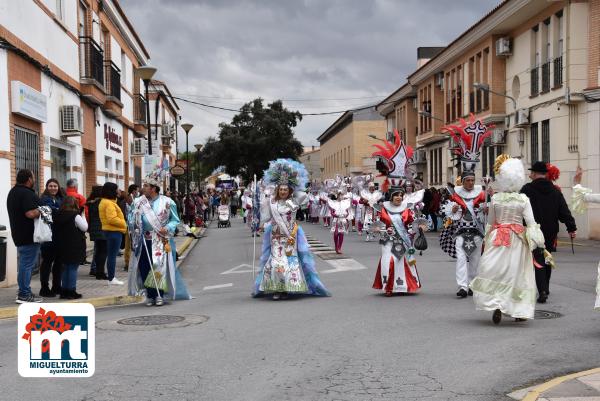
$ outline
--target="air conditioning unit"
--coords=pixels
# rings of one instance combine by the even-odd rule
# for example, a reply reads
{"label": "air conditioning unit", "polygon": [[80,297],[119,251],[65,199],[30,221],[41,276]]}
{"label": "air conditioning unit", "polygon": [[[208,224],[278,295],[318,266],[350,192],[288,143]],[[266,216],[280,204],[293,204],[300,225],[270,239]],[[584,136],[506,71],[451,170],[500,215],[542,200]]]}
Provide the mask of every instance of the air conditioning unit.
{"label": "air conditioning unit", "polygon": [[426,151],[421,149],[419,149],[415,151],[413,157],[413,164],[421,164],[426,163]]}
{"label": "air conditioning unit", "polygon": [[494,129],[491,136],[491,143],[495,145],[502,145],[506,143],[506,134],[504,130],[502,129]]}
{"label": "air conditioning unit", "polygon": [[495,45],[496,47],[496,55],[500,57],[507,57],[511,55],[512,55],[510,38],[506,37],[497,40]]}
{"label": "air conditioning unit", "polygon": [[529,110],[528,108],[524,108],[522,109],[518,109],[515,113],[515,122],[514,126],[516,127],[520,127],[527,126],[530,124],[529,114]]}
{"label": "air conditioning unit", "polygon": [[170,128],[169,124],[162,124],[161,127],[161,137],[165,138],[169,138],[172,136],[171,133],[171,126]]}
{"label": "air conditioning unit", "polygon": [[171,137],[167,136],[164,136],[160,139],[162,139],[162,146],[171,146]]}
{"label": "air conditioning unit", "polygon": [[443,90],[444,84],[444,73],[442,72],[440,72],[435,75],[435,84],[442,90]]}
{"label": "air conditioning unit", "polygon": [[131,156],[144,156],[146,153],[147,146],[147,142],[145,138],[134,138],[132,143]]}
{"label": "air conditioning unit", "polygon": [[66,105],[60,107],[60,121],[62,136],[81,136],[84,130],[83,125],[83,112],[80,106],[74,105]]}

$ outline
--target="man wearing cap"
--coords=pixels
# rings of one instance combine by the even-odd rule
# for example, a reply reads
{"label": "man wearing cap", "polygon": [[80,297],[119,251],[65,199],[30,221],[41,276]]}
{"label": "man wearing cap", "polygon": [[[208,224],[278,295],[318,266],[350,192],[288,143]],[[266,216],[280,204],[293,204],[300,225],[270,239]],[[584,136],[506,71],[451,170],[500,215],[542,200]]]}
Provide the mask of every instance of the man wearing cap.
{"label": "man wearing cap", "polygon": [[[529,170],[531,171],[530,176],[531,182],[523,186],[521,192],[529,198],[533,211],[536,222],[539,224],[544,235],[546,251],[553,252],[556,250],[556,241],[559,230],[559,221],[566,225],[569,234],[571,238],[575,238],[577,229],[575,221],[562,194],[547,177],[547,163],[540,161],[536,161]],[[542,253],[534,252],[536,280],[538,292],[538,303],[545,303],[549,294],[549,284],[551,273],[551,266],[545,262],[545,259]]]}
{"label": "man wearing cap", "polygon": [[461,175],[462,185],[455,187],[454,192],[450,198],[445,210],[448,217],[452,220],[455,227],[455,249],[457,261],[456,266],[456,280],[458,287],[457,297],[464,298],[473,294],[469,288],[470,282],[476,277],[481,253],[484,234],[483,216],[486,211],[486,197],[481,185],[475,185],[475,173],[471,170],[467,170]]}

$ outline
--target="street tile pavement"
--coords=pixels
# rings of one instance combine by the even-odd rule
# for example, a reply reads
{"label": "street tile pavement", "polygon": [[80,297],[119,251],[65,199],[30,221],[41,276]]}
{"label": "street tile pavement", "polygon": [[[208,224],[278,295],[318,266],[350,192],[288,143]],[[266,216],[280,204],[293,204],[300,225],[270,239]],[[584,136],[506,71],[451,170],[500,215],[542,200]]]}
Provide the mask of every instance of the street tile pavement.
{"label": "street tile pavement", "polygon": [[535,400],[540,401],[600,401],[600,374],[596,368],[595,373],[574,377],[559,384],[551,387],[544,391],[539,392],[537,396],[531,394],[538,386],[536,386],[509,394],[510,397],[515,399],[531,401]]}
{"label": "street tile pavement", "polygon": [[[122,296],[127,296],[127,284],[128,272],[124,271],[125,263],[123,256],[117,257],[116,270],[116,275],[117,279],[124,282],[124,285],[108,285],[108,280],[98,280],[93,276],[89,276],[90,265],[81,265],[78,270],[77,285],[76,290],[83,295],[81,301],[85,301],[85,299]],[[17,305],[15,301],[18,288],[16,285],[5,288],[0,288],[0,307],[13,306]],[[31,287],[34,294],[38,295],[41,287],[39,274],[32,276]],[[190,237],[178,236],[175,239],[176,248],[179,249]],[[57,296],[53,298],[44,298],[44,302],[66,302]],[[93,245],[88,248],[88,255],[87,260],[91,261],[92,257]]]}

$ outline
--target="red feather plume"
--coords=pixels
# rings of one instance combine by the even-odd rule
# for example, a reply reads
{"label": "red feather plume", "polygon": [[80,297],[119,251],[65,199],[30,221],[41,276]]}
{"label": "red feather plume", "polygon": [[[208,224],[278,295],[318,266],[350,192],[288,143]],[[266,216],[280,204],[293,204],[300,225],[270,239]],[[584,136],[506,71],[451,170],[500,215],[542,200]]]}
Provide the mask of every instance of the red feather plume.
{"label": "red feather plume", "polygon": [[558,180],[560,176],[560,172],[559,168],[555,166],[550,163],[547,163],[546,166],[548,171],[546,175],[547,179],[554,182]]}

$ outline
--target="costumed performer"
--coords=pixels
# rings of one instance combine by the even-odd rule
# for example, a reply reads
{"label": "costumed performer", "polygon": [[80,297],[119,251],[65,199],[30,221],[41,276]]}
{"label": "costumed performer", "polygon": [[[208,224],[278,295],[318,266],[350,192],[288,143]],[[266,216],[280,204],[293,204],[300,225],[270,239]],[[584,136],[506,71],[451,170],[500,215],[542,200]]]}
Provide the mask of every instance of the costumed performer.
{"label": "costumed performer", "polygon": [[372,155],[374,157],[378,156],[383,158],[387,169],[387,178],[383,185],[383,189],[388,192],[390,200],[384,202],[382,206],[377,205],[380,216],[380,222],[385,225],[385,229],[381,230],[381,257],[379,261],[373,287],[375,289],[384,290],[386,296],[390,296],[394,293],[415,293],[422,286],[417,270],[414,245],[415,235],[419,230],[419,225],[426,227],[426,220],[417,216],[422,206],[423,189],[412,194],[410,199],[404,199],[405,191],[404,187],[412,178],[413,174],[409,169],[414,149],[403,144],[396,129],[394,144],[386,141],[384,146],[374,145],[380,150]]}
{"label": "costumed performer", "polygon": [[301,204],[306,201],[306,195],[303,191],[308,181],[308,173],[303,165],[290,159],[279,159],[270,162],[269,169],[265,171],[263,181],[264,185],[275,185],[272,196],[268,200],[261,203],[261,224],[264,228],[263,247],[260,263],[260,270],[255,281],[253,293],[254,297],[266,294],[272,294],[273,301],[285,298],[290,294],[303,294],[325,296],[330,296],[329,292],[322,283],[316,270],[313,257],[309,249],[309,245],[302,229],[296,222],[296,212]]}
{"label": "costumed performer", "polygon": [[180,221],[175,202],[170,198],[160,194],[161,183],[168,177],[168,167],[159,164],[144,180],[143,189],[143,196],[134,199],[127,221],[131,235],[132,254],[130,259],[129,268],[128,291],[130,295],[140,295],[146,293],[146,306],[163,306],[165,293],[172,299],[192,299],[179,271],[176,266],[176,249],[173,236]]}
{"label": "costumed performer", "polygon": [[[591,189],[581,186],[581,183],[583,172],[582,168],[578,168],[574,180],[575,185],[573,188],[572,201],[571,208],[575,214],[583,214],[587,208],[587,203],[600,203],[600,193],[594,193]],[[596,293],[595,310],[600,311],[600,262],[598,265],[598,272],[596,286]]]}
{"label": "costumed performer", "polygon": [[[486,228],[484,252],[481,257],[477,275],[469,285],[474,294],[473,298],[477,310],[492,311],[492,319],[495,324],[499,324],[503,313],[519,321],[534,318],[536,299],[536,283],[533,268],[533,251],[539,248],[544,248],[544,237],[539,225],[535,221],[531,205],[527,196],[519,192],[525,181],[525,170],[521,160],[501,155],[496,159],[494,169],[496,177],[493,187],[496,192],[492,197]],[[525,220],[526,227],[522,224]]]}
{"label": "costumed performer", "polygon": [[483,221],[487,212],[486,195],[481,185],[475,185],[475,169],[479,161],[481,147],[486,138],[491,135],[491,130],[479,120],[475,120],[471,114],[469,123],[461,118],[458,125],[449,125],[442,128],[442,132],[448,133],[460,146],[455,152],[460,158],[462,165],[461,186],[456,186],[450,200],[444,207],[444,212],[452,221],[454,235],[450,243],[442,247],[447,253],[456,255],[456,280],[458,288],[457,297],[464,298],[473,294],[469,287],[470,282],[475,278],[481,255],[484,233]]}

